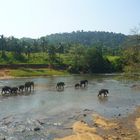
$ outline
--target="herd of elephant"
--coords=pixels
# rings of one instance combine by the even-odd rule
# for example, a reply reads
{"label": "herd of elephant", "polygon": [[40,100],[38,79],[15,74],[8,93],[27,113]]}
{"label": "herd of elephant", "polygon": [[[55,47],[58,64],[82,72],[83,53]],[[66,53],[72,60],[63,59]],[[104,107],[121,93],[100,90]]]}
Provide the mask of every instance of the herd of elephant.
{"label": "herd of elephant", "polygon": [[[88,80],[84,80],[80,81],[80,82],[75,84],[75,89],[84,88],[88,86]],[[109,92],[108,89],[101,89],[100,91],[99,89],[98,97],[102,96],[106,97],[104,96],[108,96]],[[64,90],[65,83],[63,82],[58,82],[56,86],[56,88],[58,91],[63,90]]]}
{"label": "herd of elephant", "polygon": [[[17,87],[4,86],[2,89],[1,94],[4,95],[14,95],[20,93],[18,94],[25,92],[23,91],[27,92],[31,92],[33,90],[34,92],[34,83],[33,81],[30,81],[26,82],[24,83],[26,84],[20,85]],[[84,80],[80,81],[81,82],[75,84],[75,89],[82,88],[86,88],[88,85],[88,80]],[[63,82],[58,82],[56,86],[56,89],[59,91],[63,91],[64,89],[65,83]],[[105,96],[103,97],[108,96],[109,92],[108,89],[101,89],[98,94],[98,96],[103,96],[101,95]]]}
{"label": "herd of elephant", "polygon": [[4,95],[14,95],[20,93],[18,94],[25,92],[23,91],[28,92],[32,92],[30,91],[34,90],[34,82],[30,81],[29,82],[25,82],[25,84],[21,85],[20,85],[17,87],[4,86],[2,89],[1,94]]}
{"label": "herd of elephant", "polygon": [[[75,86],[75,88],[85,87],[83,88],[87,87],[88,83],[88,80],[84,80],[80,81],[80,83],[76,83]],[[64,90],[65,83],[63,82],[58,82],[56,86],[56,89],[59,90]]]}

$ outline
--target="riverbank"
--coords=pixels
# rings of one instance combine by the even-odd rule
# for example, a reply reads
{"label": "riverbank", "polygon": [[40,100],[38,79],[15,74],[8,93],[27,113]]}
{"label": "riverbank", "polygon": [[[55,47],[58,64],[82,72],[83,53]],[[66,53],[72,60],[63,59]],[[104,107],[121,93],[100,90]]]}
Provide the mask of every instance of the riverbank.
{"label": "riverbank", "polygon": [[[121,114],[119,114],[118,118],[112,119],[110,120],[103,117],[97,114],[93,114],[92,119],[93,117],[93,123],[88,124],[87,122],[83,120],[75,122],[72,127],[72,131],[73,131],[72,135],[67,136],[63,138],[57,138],[54,140],[139,140],[140,138],[140,107],[134,111],[135,112],[131,114],[126,117],[122,117],[121,119]],[[85,115],[86,117],[86,114]]]}
{"label": "riverbank", "polygon": [[[131,114],[125,117],[118,116],[117,118],[108,119],[103,117],[100,115],[95,113],[91,114],[92,110],[90,110],[86,109],[82,111],[78,111],[62,112],[61,115],[55,116],[56,118],[51,119],[44,115],[35,115],[34,117],[30,117],[26,113],[26,117],[25,117],[18,115],[15,116],[11,115],[5,117],[0,120],[0,139],[5,139],[6,140],[13,139],[17,140],[19,139],[23,140],[25,139],[32,140],[32,139],[36,140],[40,139],[45,140],[45,139],[52,140],[139,140],[140,138],[140,107],[137,109]],[[61,118],[58,117],[63,117],[63,119],[65,123],[59,122],[57,121]],[[88,121],[87,117],[88,118],[92,118],[92,121]],[[72,125],[73,124],[71,123],[75,121],[73,120],[77,121]],[[69,122],[66,122],[68,118]]]}
{"label": "riverbank", "polygon": [[10,74],[10,69],[0,69],[0,79],[8,79],[15,78],[11,75]]}
{"label": "riverbank", "polygon": [[41,76],[47,76],[62,75],[68,75],[68,72],[64,70],[57,70],[46,68],[22,68],[14,69],[10,69],[4,68],[6,69],[2,68],[4,69],[0,69],[0,79],[7,79],[17,77],[26,77]]}

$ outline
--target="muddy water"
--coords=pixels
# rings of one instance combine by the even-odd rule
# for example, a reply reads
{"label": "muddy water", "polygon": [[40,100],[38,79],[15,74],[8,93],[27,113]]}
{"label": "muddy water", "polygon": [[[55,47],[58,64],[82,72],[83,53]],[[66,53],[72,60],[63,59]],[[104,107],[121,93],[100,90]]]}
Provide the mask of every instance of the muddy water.
{"label": "muddy water", "polygon": [[[1,87],[5,85],[12,86],[17,86],[23,84],[27,81],[34,81],[35,85],[35,90],[28,94],[23,95],[19,96],[12,96],[6,97],[0,96],[0,138],[13,139],[26,139],[30,140],[35,139],[35,140],[44,139],[52,139],[55,137],[60,137],[67,134],[71,133],[71,125],[74,121],[79,120],[84,120],[90,122],[91,118],[86,114],[92,114],[93,112],[97,112],[103,116],[111,118],[116,117],[124,116],[133,111],[137,105],[140,105],[140,89],[130,87],[135,84],[140,85],[140,81],[128,80],[121,79],[117,80],[118,75],[84,75],[86,76],[73,75],[73,76],[49,77],[27,78],[4,80],[0,80],[0,85]],[[83,79],[87,79],[89,82],[88,87],[86,88],[75,89],[73,85]],[[97,98],[98,91],[102,88],[109,89],[109,96],[105,98]],[[60,81],[65,82],[65,87],[64,91],[56,91],[56,83]],[[34,129],[38,127],[40,129]]]}

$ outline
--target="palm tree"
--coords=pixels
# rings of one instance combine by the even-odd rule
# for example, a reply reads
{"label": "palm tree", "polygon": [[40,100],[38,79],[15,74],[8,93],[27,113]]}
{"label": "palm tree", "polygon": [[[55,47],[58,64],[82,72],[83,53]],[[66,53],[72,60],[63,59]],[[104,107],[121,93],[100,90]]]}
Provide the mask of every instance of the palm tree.
{"label": "palm tree", "polygon": [[0,43],[1,55],[2,58],[5,57],[5,53],[6,43],[6,37],[5,39],[4,35],[0,35]]}

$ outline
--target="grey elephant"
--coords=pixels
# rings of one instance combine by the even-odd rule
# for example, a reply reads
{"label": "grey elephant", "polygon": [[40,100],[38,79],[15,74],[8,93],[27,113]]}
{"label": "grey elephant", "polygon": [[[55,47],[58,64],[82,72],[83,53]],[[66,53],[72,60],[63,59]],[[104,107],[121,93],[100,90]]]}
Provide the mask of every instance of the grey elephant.
{"label": "grey elephant", "polygon": [[101,95],[105,96],[108,96],[109,93],[108,89],[101,89],[98,94],[98,96],[103,96]]}

